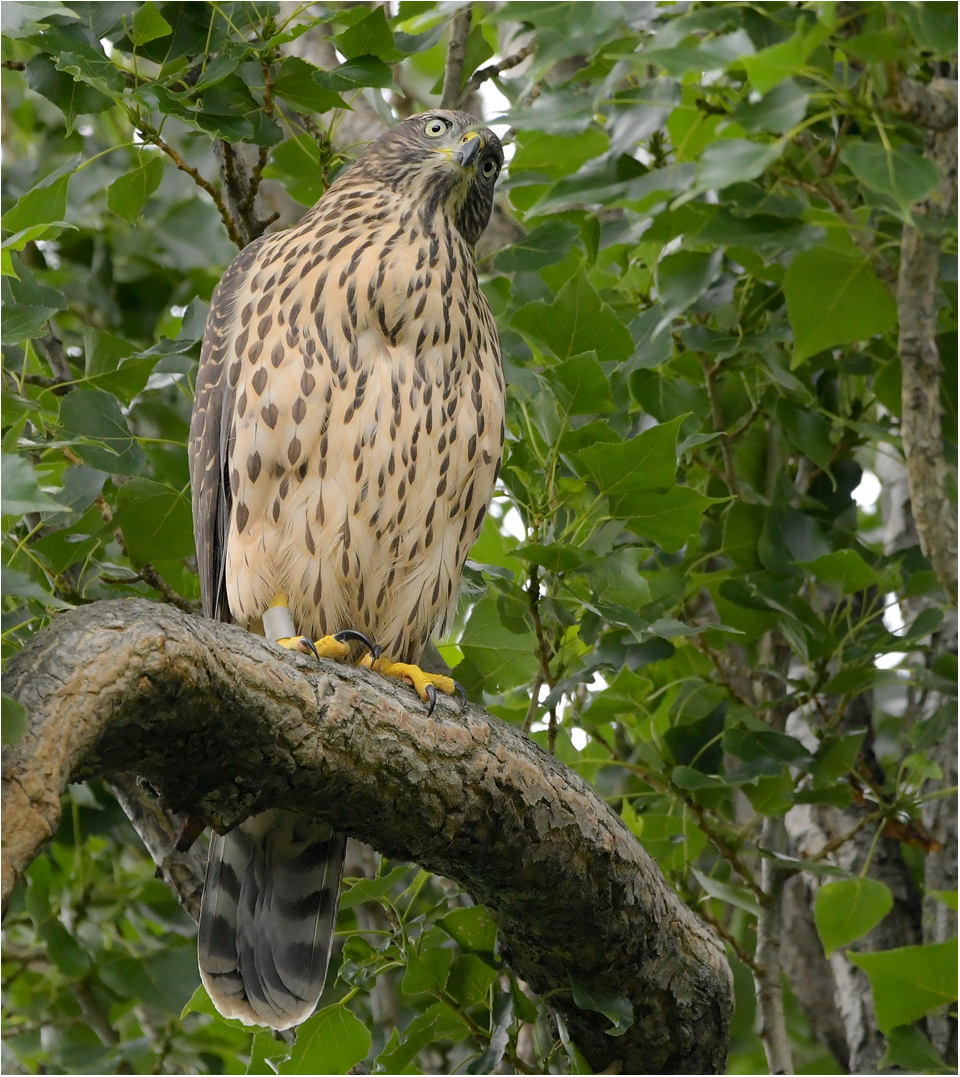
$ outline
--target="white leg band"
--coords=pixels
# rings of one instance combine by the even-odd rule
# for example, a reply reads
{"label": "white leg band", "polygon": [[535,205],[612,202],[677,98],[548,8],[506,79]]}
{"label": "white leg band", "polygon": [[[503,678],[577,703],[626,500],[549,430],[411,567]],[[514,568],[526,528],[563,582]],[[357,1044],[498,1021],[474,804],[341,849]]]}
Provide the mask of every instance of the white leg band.
{"label": "white leg band", "polygon": [[268,609],[262,616],[262,623],[265,637],[273,641],[289,638],[296,635],[293,619],[288,607],[284,606],[275,606]]}

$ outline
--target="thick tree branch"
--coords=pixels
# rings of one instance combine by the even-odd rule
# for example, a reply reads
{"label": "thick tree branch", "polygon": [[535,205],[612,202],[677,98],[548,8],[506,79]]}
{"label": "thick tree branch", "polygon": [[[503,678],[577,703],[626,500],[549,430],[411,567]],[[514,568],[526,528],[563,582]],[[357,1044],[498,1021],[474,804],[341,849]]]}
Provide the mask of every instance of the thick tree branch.
{"label": "thick tree branch", "polygon": [[[431,718],[406,688],[351,667],[312,663],[237,628],[186,615],[173,608],[135,599],[87,606],[59,617],[10,662],[4,687],[27,708],[31,727],[18,744],[5,752],[3,776],[3,892],[5,896],[58,825],[61,793],[70,781],[135,772],[161,792],[167,808],[202,816],[222,830],[266,807],[295,808],[368,842],[390,856],[413,860],[460,883],[498,919],[503,957],[536,992],[548,993],[595,1071],[617,1064],[624,1073],[708,1073],[723,1070],[732,1000],[730,975],[721,946],[672,890],[617,816],[588,784],[513,728],[471,706],[461,710],[445,700]],[[591,989],[625,995],[634,1004],[635,1024],[623,1037],[608,1037],[606,1018],[576,1008],[568,991],[571,976]]]}
{"label": "thick tree branch", "polygon": [[916,225],[904,225],[897,296],[900,329],[898,347],[902,370],[902,438],[913,511],[922,549],[927,554],[951,603],[958,605],[958,537],[956,508],[949,498],[947,466],[944,458],[940,390],[942,368],[937,341],[937,292],[941,238],[937,225],[955,218],[957,194],[957,81],[936,80],[927,87],[906,78],[898,86],[900,106],[905,116],[929,126],[924,155],[936,164],[941,179],[936,194],[913,208]]}
{"label": "thick tree branch", "polygon": [[472,5],[468,3],[459,9],[452,20],[444,76],[440,107],[446,109],[457,109],[461,98],[461,86],[466,55],[466,44],[470,34],[472,13]]}

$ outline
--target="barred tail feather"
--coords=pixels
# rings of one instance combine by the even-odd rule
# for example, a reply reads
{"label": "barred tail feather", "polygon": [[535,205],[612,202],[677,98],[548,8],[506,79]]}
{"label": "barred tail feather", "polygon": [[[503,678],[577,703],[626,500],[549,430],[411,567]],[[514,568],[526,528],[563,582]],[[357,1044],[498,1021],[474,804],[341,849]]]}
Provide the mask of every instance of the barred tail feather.
{"label": "barred tail feather", "polygon": [[295,812],[272,810],[252,817],[225,836],[212,836],[200,917],[198,952],[202,982],[220,1014],[248,1024],[264,1025],[280,1030],[299,1024],[312,1014],[324,986],[336,923],[346,837]]}

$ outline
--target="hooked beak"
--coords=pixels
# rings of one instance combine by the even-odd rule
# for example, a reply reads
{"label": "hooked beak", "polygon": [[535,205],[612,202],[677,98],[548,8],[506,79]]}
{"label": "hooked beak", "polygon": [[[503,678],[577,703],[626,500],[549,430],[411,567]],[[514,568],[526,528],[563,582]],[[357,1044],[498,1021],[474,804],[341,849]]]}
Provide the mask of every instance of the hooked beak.
{"label": "hooked beak", "polygon": [[466,141],[461,142],[452,153],[452,159],[464,168],[472,166],[485,146],[480,134],[472,132],[465,136]]}

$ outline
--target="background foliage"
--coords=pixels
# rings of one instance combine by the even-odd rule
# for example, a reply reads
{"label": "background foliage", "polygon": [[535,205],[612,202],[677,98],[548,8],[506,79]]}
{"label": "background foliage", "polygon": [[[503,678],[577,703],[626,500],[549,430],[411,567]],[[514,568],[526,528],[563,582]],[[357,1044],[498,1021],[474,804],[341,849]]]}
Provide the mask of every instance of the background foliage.
{"label": "background foliage", "polygon": [[[868,976],[888,1066],[951,1073],[917,1021],[956,999],[956,941],[921,933],[921,896],[956,909],[956,894],[931,886],[924,859],[938,855],[921,810],[942,795],[937,751],[955,724],[956,652],[940,629],[947,599],[914,537],[882,513],[901,451],[895,283],[902,228],[939,180],[917,129],[891,106],[897,77],[955,76],[956,12],[952,4],[696,3],[474,3],[461,84],[469,109],[501,115],[513,154],[483,262],[483,285],[499,322],[510,397],[503,489],[473,554],[456,627],[441,649],[474,700],[531,735],[599,788],[681,893],[726,939],[738,991],[730,1071],[767,1072],[755,1013],[756,941],[769,927],[769,870],[804,873],[823,951]],[[3,4],[3,648],[8,655],[61,608],[136,593],[190,607],[198,601],[185,445],[200,338],[211,291],[241,243],[275,211],[289,224],[317,198],[354,151],[336,140],[343,113],[361,94],[385,123],[438,102],[454,5],[430,2],[372,6],[110,2]],[[574,1045],[500,965],[492,919],[450,884],[404,865],[383,864],[345,893],[339,928],[344,940],[319,1011],[293,1046],[214,1017],[196,982],[194,928],[162,883],[105,786],[72,787],[62,829],[15,896],[5,925],[4,1072],[344,1072],[365,1058],[375,1072],[589,1072]],[[957,474],[956,241],[945,232],[938,295],[946,460]],[[798,1071],[839,1072],[849,1062],[787,986],[785,1027]],[[788,824],[800,811],[843,824],[831,849],[804,847]],[[291,51],[314,26],[334,43],[338,66],[322,70]],[[221,179],[237,154],[260,189],[261,217]],[[632,1018],[615,999],[580,998],[578,1004],[610,1013],[613,1034]],[[878,948],[871,930],[899,911],[908,926]],[[4,699],[4,740],[17,738],[23,717]],[[876,876],[876,859],[900,866],[897,886]]]}

